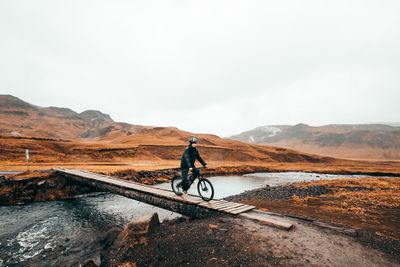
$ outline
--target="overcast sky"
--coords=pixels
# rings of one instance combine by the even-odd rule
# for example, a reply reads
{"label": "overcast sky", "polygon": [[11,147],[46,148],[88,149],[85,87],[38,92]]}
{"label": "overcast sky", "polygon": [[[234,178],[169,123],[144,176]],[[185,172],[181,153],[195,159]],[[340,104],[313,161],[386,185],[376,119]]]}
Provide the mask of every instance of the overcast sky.
{"label": "overcast sky", "polygon": [[46,107],[50,106],[67,107],[79,112],[89,109],[96,109],[108,114],[115,120],[134,124],[160,126],[174,126],[184,130],[199,133],[213,133],[224,137],[263,125],[307,123],[313,125],[336,123],[400,122],[400,1],[369,0],[351,1],[268,1],[168,0],[152,1],[114,0],[110,1],[0,0],[0,94],[11,94],[33,104]]}

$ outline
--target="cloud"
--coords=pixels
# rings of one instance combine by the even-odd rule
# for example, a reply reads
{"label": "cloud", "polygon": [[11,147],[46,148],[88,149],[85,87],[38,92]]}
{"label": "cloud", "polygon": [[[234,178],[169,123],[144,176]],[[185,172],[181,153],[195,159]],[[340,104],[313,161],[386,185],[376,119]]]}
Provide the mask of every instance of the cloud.
{"label": "cloud", "polygon": [[136,124],[176,126],[184,130],[215,133],[225,136],[260,125],[304,122],[322,124],[343,122],[398,121],[399,108],[394,99],[399,99],[400,39],[400,4],[396,1],[335,1],[331,2],[313,1],[70,1],[53,1],[1,1],[0,6],[0,34],[5,41],[0,43],[0,92],[13,94],[36,105],[69,107],[78,111],[98,109],[108,113],[115,119]]}

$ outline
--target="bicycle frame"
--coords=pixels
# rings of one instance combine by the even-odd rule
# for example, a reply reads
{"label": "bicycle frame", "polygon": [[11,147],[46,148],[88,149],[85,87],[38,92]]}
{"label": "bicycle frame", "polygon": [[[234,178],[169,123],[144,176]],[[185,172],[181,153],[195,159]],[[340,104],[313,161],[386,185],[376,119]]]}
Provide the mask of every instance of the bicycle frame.
{"label": "bicycle frame", "polygon": [[205,167],[203,167],[196,168],[198,171],[197,175],[198,176],[194,177],[195,175],[195,171],[194,173],[192,168],[192,172],[188,180],[189,182],[189,186],[187,187],[191,188],[190,187],[196,179],[198,179],[202,178],[201,170],[205,169],[203,168]]}

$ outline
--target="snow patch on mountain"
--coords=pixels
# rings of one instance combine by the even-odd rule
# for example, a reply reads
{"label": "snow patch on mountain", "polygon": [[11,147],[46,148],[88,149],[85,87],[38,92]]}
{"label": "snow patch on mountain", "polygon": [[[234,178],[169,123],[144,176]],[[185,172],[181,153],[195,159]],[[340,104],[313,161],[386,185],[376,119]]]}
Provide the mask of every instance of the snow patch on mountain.
{"label": "snow patch on mountain", "polygon": [[255,140],[253,136],[249,136],[249,142],[251,143],[255,143]]}
{"label": "snow patch on mountain", "polygon": [[272,126],[263,126],[259,128],[261,129],[260,130],[268,134],[268,137],[272,137],[277,135],[278,134],[282,131],[280,128]]}

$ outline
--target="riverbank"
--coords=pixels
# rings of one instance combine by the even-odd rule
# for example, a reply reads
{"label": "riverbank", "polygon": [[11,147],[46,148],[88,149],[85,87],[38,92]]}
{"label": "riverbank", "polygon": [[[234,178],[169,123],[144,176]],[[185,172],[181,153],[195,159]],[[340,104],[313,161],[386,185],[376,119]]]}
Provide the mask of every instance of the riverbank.
{"label": "riverbank", "polygon": [[400,260],[400,178],[362,178],[360,179],[350,179],[322,180],[310,182],[298,183],[276,187],[267,187],[247,192],[234,196],[228,197],[227,200],[254,205],[259,209],[271,212],[281,213],[311,221],[324,221],[350,227],[356,230],[358,240],[366,245],[371,246],[393,255]]}
{"label": "riverbank", "polygon": [[95,189],[87,185],[67,178],[59,175],[55,172],[50,170],[45,172],[26,172],[14,175],[2,176],[0,183],[0,206],[9,205],[19,205],[29,203],[65,199],[79,195],[95,192]]}

